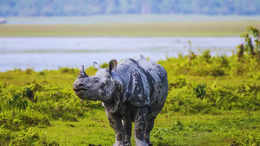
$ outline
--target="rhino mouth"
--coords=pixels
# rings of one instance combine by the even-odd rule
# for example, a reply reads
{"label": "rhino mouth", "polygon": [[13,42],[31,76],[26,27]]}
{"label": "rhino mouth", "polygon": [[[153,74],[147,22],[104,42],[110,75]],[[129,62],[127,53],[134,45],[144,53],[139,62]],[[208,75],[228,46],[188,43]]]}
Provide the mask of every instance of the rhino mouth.
{"label": "rhino mouth", "polygon": [[88,89],[82,88],[76,88],[72,89],[76,92],[80,92],[85,91]]}

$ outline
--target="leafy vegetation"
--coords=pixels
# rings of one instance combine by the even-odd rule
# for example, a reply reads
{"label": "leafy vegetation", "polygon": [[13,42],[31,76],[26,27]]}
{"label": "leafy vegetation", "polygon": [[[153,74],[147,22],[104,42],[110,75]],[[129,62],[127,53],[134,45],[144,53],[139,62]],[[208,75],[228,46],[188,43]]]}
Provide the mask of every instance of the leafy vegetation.
{"label": "leafy vegetation", "polygon": [[[246,42],[240,45],[250,49],[241,51],[241,47],[231,56],[212,56],[209,50],[198,54],[191,52],[187,56],[180,55],[176,58],[169,58],[158,62],[165,67],[168,73],[169,85],[169,94],[164,107],[161,113],[156,120],[154,129],[151,136],[153,144],[158,146],[187,145],[230,145],[234,146],[245,145],[260,145],[260,70],[259,45],[256,40]],[[111,145],[114,140],[114,136],[100,102],[92,101],[81,101],[74,93],[72,89],[72,85],[80,70],[71,68],[61,68],[58,70],[45,70],[37,72],[31,69],[24,70],[17,69],[5,72],[0,72],[0,145],[86,145],[90,144],[99,145]],[[250,27],[245,39],[254,39],[257,31],[254,27]],[[90,67],[86,70],[89,75],[94,75],[97,69]],[[100,67],[108,67],[106,63]]]}

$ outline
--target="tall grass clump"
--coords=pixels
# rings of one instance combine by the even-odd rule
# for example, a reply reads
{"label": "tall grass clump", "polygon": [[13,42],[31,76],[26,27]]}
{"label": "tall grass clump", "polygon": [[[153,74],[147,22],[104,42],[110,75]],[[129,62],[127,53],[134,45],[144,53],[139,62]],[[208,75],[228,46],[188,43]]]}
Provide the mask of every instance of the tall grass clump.
{"label": "tall grass clump", "polygon": [[[47,144],[50,142],[41,138],[41,135],[37,128],[45,128],[51,126],[51,120],[74,121],[78,121],[79,118],[83,118],[85,113],[89,108],[88,103],[82,102],[77,98],[72,89],[64,88],[60,88],[54,85],[52,85],[47,81],[34,81],[26,83],[22,86],[17,86],[12,84],[4,83],[0,83],[0,101],[1,99],[0,108],[0,145],[34,145],[37,143],[41,142],[41,144]],[[26,76],[33,75],[26,72],[28,71],[22,71],[18,73],[23,75],[23,72]],[[55,144],[55,140],[53,143]]]}
{"label": "tall grass clump", "polygon": [[[260,68],[260,61],[257,55],[259,54],[259,40],[257,40],[259,36],[259,31],[253,27],[249,27],[248,31],[244,37],[245,39],[244,44],[241,44],[238,48],[237,54],[230,56],[212,56],[208,49],[200,54],[196,54],[193,52],[185,56],[180,56],[176,58],[169,58],[164,61],[159,61],[159,63],[165,67],[168,73],[169,83],[169,93],[165,108],[166,113],[170,111],[176,112],[189,113],[211,113],[235,110],[247,110],[254,111],[260,109],[260,82],[259,78]],[[254,43],[251,41],[254,37]]]}

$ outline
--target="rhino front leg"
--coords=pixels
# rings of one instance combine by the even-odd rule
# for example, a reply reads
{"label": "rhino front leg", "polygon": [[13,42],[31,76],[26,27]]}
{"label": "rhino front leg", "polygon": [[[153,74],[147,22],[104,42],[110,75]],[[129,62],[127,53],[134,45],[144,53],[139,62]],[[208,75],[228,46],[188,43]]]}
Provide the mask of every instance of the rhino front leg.
{"label": "rhino front leg", "polygon": [[146,135],[147,130],[146,130],[148,126],[148,118],[147,120],[148,114],[148,108],[144,107],[145,108],[139,108],[137,111],[135,118],[135,138],[136,146],[149,146],[149,143],[150,142],[146,141],[147,139],[146,137],[147,133]]}
{"label": "rhino front leg", "polygon": [[130,118],[124,118],[122,122],[123,122],[123,126],[125,130],[126,133],[124,139],[125,146],[131,146],[131,137],[132,123]]}
{"label": "rhino front leg", "polygon": [[122,118],[119,116],[118,115],[107,112],[106,111],[110,125],[114,130],[115,132],[115,141],[114,146],[129,146],[131,145],[130,142],[126,141],[127,134],[122,122]]}
{"label": "rhino front leg", "polygon": [[146,127],[147,125],[146,129],[145,138],[146,142],[150,145],[148,146],[152,146],[151,142],[150,141],[150,133],[153,128],[154,124],[154,122],[155,118],[148,118],[147,124]]}

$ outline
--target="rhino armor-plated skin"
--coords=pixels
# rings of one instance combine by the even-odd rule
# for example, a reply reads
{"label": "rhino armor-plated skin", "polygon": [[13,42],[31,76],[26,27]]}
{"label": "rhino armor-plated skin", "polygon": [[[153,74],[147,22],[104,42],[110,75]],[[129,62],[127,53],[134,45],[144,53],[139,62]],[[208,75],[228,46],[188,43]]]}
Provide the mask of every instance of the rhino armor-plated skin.
{"label": "rhino armor-plated skin", "polygon": [[130,141],[131,137],[132,122],[135,122],[135,140],[137,146],[147,146],[152,145],[150,142],[150,132],[153,128],[155,119],[163,107],[168,93],[168,85],[167,74],[165,70],[161,65],[147,61],[147,60],[143,58],[139,60],[128,59],[117,65],[116,60],[111,60],[109,64],[109,69],[99,69],[95,76],[90,77],[84,72],[84,68],[80,70],[80,75],[74,83],[73,87],[75,92],[81,99],[98,100],[102,101],[111,126],[114,130],[116,139],[114,146],[132,146]]}

